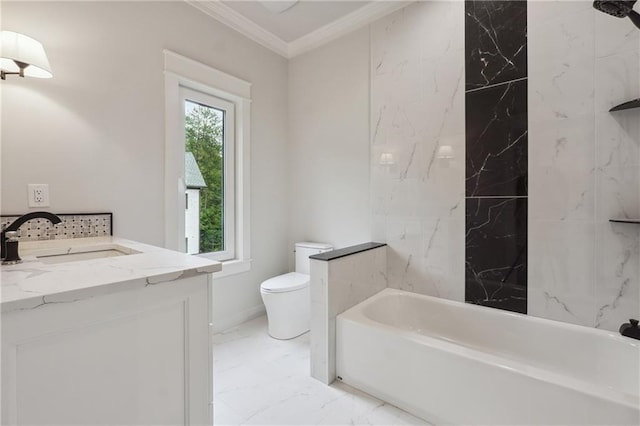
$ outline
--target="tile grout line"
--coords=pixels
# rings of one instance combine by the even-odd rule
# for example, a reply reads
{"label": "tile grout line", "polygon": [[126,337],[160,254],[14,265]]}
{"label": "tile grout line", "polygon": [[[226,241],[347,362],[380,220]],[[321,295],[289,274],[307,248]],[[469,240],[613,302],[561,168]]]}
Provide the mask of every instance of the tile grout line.
{"label": "tile grout line", "polygon": [[523,77],[518,79],[511,80],[503,82],[485,86],[477,88],[471,89],[465,91],[465,94],[476,92],[481,90],[493,88],[508,84],[514,83],[526,80],[528,79],[528,75],[527,77]]}

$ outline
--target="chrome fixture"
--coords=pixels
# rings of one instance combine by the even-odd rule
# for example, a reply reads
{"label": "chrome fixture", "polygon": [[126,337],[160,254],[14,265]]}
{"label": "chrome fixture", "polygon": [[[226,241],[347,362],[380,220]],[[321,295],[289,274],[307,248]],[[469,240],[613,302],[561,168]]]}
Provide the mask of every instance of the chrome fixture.
{"label": "chrome fixture", "polygon": [[40,42],[28,36],[10,31],[0,31],[0,79],[5,80],[7,75],[19,75],[20,77],[51,78],[52,76],[51,68],[44,49]]}
{"label": "chrome fixture", "polygon": [[30,220],[40,218],[48,220],[54,225],[59,224],[62,220],[55,214],[43,211],[39,211],[37,212],[32,212],[21,216],[3,230],[0,234],[0,255],[3,265],[21,263],[21,260],[19,256],[18,247],[17,231],[24,223]]}

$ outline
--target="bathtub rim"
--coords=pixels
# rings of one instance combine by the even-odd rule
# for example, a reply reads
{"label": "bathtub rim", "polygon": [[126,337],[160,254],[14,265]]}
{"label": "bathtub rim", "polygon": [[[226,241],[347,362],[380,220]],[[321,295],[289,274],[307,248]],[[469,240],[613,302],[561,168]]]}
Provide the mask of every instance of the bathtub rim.
{"label": "bathtub rim", "polygon": [[[336,323],[344,321],[381,329],[386,333],[395,335],[423,345],[427,345],[454,355],[492,365],[498,368],[508,370],[516,374],[526,376],[538,381],[549,382],[570,388],[574,391],[605,399],[610,402],[617,403],[640,411],[640,388],[638,394],[633,394],[611,388],[605,385],[600,385],[539,367],[533,366],[523,361],[502,355],[486,352],[449,340],[406,330],[374,320],[365,315],[363,310],[377,299],[395,295],[422,298],[434,303],[439,303],[451,306],[458,306],[464,302],[453,301],[392,288],[387,288],[337,316]],[[547,324],[550,322],[557,326],[571,330],[595,334],[605,335],[624,344],[628,344],[633,347],[640,347],[636,342],[627,342],[627,338],[616,335],[612,332],[573,324],[506,311],[494,312],[495,308],[464,303],[465,308],[475,309],[480,312],[488,313],[494,315],[508,315]]]}

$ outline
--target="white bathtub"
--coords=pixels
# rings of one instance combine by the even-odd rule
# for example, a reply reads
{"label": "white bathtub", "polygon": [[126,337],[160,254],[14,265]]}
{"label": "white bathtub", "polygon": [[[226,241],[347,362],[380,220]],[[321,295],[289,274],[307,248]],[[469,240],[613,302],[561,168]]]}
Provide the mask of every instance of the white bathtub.
{"label": "white bathtub", "polygon": [[336,368],[340,380],[435,424],[545,424],[579,425],[586,424],[640,424],[640,342],[610,332],[390,289],[386,289],[337,317]]}

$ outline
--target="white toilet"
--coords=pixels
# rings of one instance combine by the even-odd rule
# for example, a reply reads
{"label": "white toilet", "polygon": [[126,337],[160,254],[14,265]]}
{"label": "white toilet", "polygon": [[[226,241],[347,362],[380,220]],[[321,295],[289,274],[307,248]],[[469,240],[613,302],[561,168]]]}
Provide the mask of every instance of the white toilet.
{"label": "white toilet", "polygon": [[332,246],[326,244],[307,242],[295,243],[295,271],[268,279],[261,284],[261,296],[267,311],[268,323],[268,332],[271,337],[278,339],[291,339],[309,331],[310,315],[310,261],[309,256],[331,250]]}

